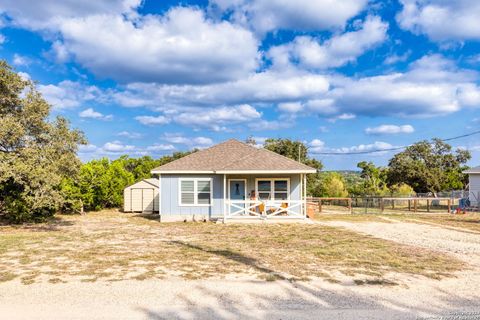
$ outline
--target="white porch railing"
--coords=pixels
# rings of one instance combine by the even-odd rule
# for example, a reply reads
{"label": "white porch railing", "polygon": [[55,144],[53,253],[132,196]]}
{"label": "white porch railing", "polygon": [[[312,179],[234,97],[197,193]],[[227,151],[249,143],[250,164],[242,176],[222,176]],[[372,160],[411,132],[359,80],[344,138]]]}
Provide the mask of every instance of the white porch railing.
{"label": "white porch railing", "polygon": [[306,211],[304,207],[305,201],[301,200],[229,200],[225,200],[227,208],[224,218],[227,219],[289,219],[293,218],[300,219],[304,219]]}

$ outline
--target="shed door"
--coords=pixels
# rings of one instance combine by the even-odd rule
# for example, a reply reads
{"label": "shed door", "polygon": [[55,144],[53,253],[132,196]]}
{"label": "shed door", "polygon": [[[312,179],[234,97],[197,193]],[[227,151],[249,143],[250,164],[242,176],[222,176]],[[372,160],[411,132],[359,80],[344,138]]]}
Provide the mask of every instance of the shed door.
{"label": "shed door", "polygon": [[142,212],[143,210],[142,196],[143,190],[141,189],[131,189],[131,210],[135,212]]}
{"label": "shed door", "polygon": [[152,189],[143,189],[143,211],[152,212],[154,211],[154,190]]}

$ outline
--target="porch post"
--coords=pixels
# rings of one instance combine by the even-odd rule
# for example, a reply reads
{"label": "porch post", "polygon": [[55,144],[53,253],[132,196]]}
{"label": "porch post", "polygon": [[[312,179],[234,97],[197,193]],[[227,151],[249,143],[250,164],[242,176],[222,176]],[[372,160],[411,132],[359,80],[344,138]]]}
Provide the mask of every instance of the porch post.
{"label": "porch post", "polygon": [[306,218],[307,204],[306,200],[307,196],[306,189],[307,191],[307,185],[306,174],[303,174],[303,189],[304,187],[303,194],[303,206],[304,208],[303,212],[304,218]]}
{"label": "porch post", "polygon": [[159,183],[158,196],[159,197],[158,204],[159,219],[161,222],[161,198],[162,194],[161,191],[162,193],[161,186],[161,174],[159,174],[159,180],[158,178]]}
{"label": "porch post", "polygon": [[223,206],[224,224],[226,221],[226,215],[227,217],[226,208],[227,208],[226,201],[227,197],[226,196],[226,174],[224,174],[223,177]]}

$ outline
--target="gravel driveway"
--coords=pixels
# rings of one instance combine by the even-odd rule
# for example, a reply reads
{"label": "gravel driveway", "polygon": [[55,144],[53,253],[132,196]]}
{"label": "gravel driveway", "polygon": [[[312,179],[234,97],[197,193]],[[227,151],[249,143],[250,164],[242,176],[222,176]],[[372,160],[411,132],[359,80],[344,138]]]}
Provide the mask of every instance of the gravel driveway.
{"label": "gravel driveway", "polygon": [[[87,319],[91,320],[102,319],[282,319],[419,319],[447,316],[441,319],[479,319],[480,309],[477,302],[480,296],[475,292],[479,284],[477,276],[476,282],[468,282],[463,279],[447,279],[440,281],[419,279],[409,288],[402,286],[387,287],[375,286],[358,286],[351,284],[334,284],[319,280],[308,282],[292,283],[285,281],[272,282],[239,280],[194,280],[186,281],[181,279],[86,283],[74,282],[54,284],[38,283],[26,286],[14,281],[0,284],[0,318],[12,320],[23,319]],[[452,317],[462,313],[463,317]]]}
{"label": "gravel driveway", "polygon": [[330,221],[328,222],[317,222],[321,224],[338,227],[343,227],[355,231],[371,235],[380,238],[390,240],[404,244],[427,248],[455,255],[458,258],[475,265],[480,266],[480,235],[476,234],[452,230],[436,226],[422,224],[402,222],[385,223],[377,222],[354,223],[343,221]]}

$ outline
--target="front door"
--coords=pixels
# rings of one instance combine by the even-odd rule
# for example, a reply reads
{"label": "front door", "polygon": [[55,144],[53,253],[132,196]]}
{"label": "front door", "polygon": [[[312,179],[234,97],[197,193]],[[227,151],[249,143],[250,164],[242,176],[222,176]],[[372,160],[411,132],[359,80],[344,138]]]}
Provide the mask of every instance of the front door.
{"label": "front door", "polygon": [[242,214],[244,213],[236,213],[243,208],[245,208],[245,203],[239,202],[234,203],[236,199],[238,201],[242,201],[246,200],[246,187],[245,180],[229,180],[229,199],[234,202],[230,205],[230,214],[235,214],[233,213]]}

